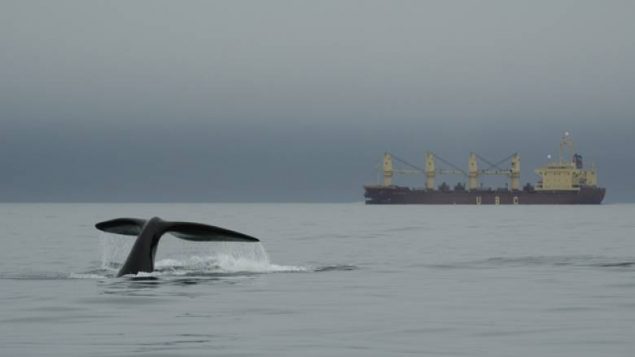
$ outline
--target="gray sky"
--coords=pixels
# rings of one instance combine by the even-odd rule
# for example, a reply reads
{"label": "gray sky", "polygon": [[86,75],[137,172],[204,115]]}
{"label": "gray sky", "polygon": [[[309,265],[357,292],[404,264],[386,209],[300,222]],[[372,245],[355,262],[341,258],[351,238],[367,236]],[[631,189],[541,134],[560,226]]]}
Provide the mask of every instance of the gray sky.
{"label": "gray sky", "polygon": [[517,150],[522,156],[523,181],[536,181],[533,169],[544,163],[548,153],[555,154],[562,131],[571,131],[584,158],[598,164],[600,184],[608,188],[607,202],[635,201],[635,141],[635,2],[627,1],[203,1],[1,1],[0,8],[0,201],[362,201],[362,184],[375,182],[374,166],[386,149],[420,165],[426,150],[432,150],[464,167],[471,149],[495,161]]}

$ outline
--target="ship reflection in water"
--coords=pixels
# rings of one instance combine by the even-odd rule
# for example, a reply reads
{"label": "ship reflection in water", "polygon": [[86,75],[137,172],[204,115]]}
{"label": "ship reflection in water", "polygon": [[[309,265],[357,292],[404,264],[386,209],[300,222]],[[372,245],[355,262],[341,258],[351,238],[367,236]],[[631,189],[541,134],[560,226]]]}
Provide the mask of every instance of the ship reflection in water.
{"label": "ship reflection in water", "polygon": [[[558,161],[551,162],[534,171],[540,178],[535,187],[529,183],[520,188],[520,155],[514,154],[497,163],[492,163],[474,153],[470,154],[467,172],[431,152],[426,153],[426,169],[421,169],[389,153],[384,153],[383,166],[383,184],[364,186],[365,192],[366,204],[471,204],[475,205],[486,204],[601,204],[607,189],[597,186],[597,172],[593,164],[590,169],[584,169],[582,155],[575,153],[574,142],[567,131],[561,139]],[[392,181],[394,174],[423,174],[426,178],[426,188],[413,188],[393,185]],[[479,178],[484,175],[496,175],[507,176],[510,180],[510,187],[494,189],[480,187]],[[445,182],[435,189],[435,179],[437,175],[461,175],[467,179],[467,187],[459,182],[452,190]],[[409,169],[394,169],[393,159],[405,165]],[[450,169],[437,169],[437,160],[452,168]],[[489,165],[486,169],[478,169],[479,159]],[[512,161],[509,169],[503,169],[498,166],[508,161]]]}

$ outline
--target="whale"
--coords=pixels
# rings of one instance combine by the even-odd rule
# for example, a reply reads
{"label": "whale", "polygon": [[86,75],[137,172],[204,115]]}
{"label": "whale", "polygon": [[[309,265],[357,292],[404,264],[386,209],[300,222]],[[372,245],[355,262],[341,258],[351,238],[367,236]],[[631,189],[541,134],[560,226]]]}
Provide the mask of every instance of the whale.
{"label": "whale", "polygon": [[198,242],[213,241],[240,242],[250,243],[259,242],[257,238],[238,232],[223,228],[200,223],[171,221],[165,221],[158,217],[154,217],[147,220],[136,218],[118,218],[94,224],[97,229],[105,232],[137,237],[125,262],[118,272],[116,276],[133,275],[143,272],[149,273],[154,271],[154,261],[158,244],[162,236],[167,233],[175,237],[185,240]]}

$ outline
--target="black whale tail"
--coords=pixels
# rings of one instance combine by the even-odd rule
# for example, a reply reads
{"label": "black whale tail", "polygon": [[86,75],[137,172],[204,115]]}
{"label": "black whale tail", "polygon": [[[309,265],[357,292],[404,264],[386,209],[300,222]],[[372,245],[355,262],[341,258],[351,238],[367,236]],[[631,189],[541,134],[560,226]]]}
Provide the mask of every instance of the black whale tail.
{"label": "black whale tail", "polygon": [[[242,233],[219,227],[199,223],[187,222],[176,222],[164,221],[157,218],[150,219],[158,224],[156,228],[158,235],[162,235],[168,233],[181,239],[192,241],[213,241],[248,242],[259,242],[258,239]],[[95,227],[101,231],[123,235],[136,236],[140,235],[149,221],[142,219],[134,218],[118,218],[112,220],[104,221],[96,224]]]}
{"label": "black whale tail", "polygon": [[152,272],[154,268],[154,260],[157,247],[160,239],[165,233],[169,233],[181,239],[193,241],[218,241],[241,242],[260,242],[255,238],[241,233],[218,227],[198,223],[186,222],[176,222],[164,221],[157,217],[148,220],[133,218],[120,218],[102,222],[95,224],[96,228],[106,232],[133,236],[137,237],[127,258],[117,276],[136,274],[140,272]]}

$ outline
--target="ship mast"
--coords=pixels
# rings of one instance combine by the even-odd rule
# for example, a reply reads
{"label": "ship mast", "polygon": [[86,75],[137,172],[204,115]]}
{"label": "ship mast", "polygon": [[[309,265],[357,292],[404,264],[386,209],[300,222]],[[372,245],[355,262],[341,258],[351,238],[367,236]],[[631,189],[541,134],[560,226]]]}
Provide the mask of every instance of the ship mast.
{"label": "ship mast", "polygon": [[435,161],[434,154],[431,152],[427,152],[426,155],[426,168],[425,172],[426,176],[426,189],[429,190],[434,190],[435,188],[435,178],[436,174]]}
{"label": "ship mast", "polygon": [[[572,161],[573,153],[575,152],[574,143],[568,131],[565,131],[560,143],[559,158],[559,164],[562,165],[566,163],[570,163]],[[569,157],[567,161],[563,161],[563,157],[567,152],[568,150]]]}
{"label": "ship mast", "polygon": [[511,189],[514,190],[520,190],[520,156],[516,153],[514,153],[511,160],[511,168],[510,172],[511,184]]}
{"label": "ship mast", "polygon": [[469,157],[468,164],[468,173],[469,171],[468,180],[468,190],[477,190],[479,187],[479,176],[478,163],[477,159],[476,154],[472,152]]}
{"label": "ship mast", "polygon": [[392,178],[394,174],[393,166],[392,157],[390,153],[386,152],[385,154],[384,152],[383,167],[383,185],[386,186],[391,186],[392,184]]}

